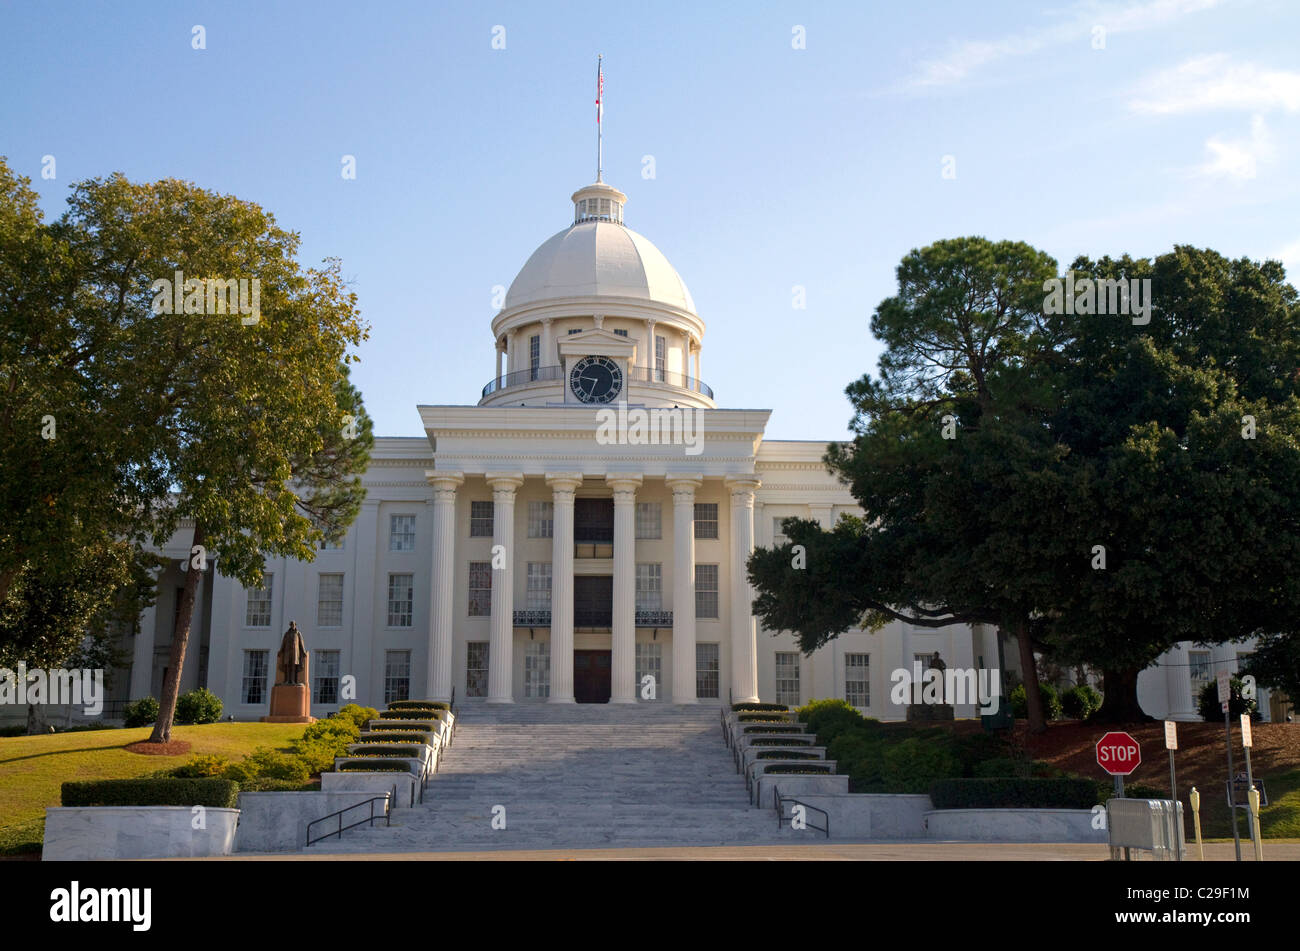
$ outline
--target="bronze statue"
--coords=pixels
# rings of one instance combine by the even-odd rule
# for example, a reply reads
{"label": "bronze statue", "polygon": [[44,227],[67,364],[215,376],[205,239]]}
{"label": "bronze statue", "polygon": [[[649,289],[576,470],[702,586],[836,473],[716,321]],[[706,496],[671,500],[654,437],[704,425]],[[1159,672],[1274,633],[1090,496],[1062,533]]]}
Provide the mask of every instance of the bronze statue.
{"label": "bronze statue", "polygon": [[296,625],[296,621],[291,621],[289,628],[284,634],[277,657],[277,671],[281,674],[277,684],[302,684],[307,660],[307,653],[302,635]]}

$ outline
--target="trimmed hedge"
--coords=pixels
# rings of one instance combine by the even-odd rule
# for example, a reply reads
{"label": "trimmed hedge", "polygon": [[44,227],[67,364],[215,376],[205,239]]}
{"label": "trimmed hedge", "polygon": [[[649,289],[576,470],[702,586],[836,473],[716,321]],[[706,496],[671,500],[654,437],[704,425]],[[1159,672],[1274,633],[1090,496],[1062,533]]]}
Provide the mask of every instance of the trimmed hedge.
{"label": "trimmed hedge", "polygon": [[783,724],[742,725],[742,731],[746,734],[753,734],[804,733],[804,726],[796,723]]}
{"label": "trimmed hedge", "polygon": [[814,745],[815,737],[807,736],[782,736],[778,735],[760,736],[751,739],[750,745],[756,747],[789,747],[796,748]]}
{"label": "trimmed hedge", "polygon": [[390,709],[378,715],[379,721],[408,720],[420,720],[429,721],[440,719],[445,714],[445,710],[429,708],[425,709]]}
{"label": "trimmed hedge", "polygon": [[374,771],[409,772],[409,766],[406,762],[380,758],[369,762],[353,762],[345,763],[336,767],[336,772],[367,772]]}
{"label": "trimmed hedge", "polygon": [[787,715],[781,715],[775,711],[759,711],[759,712],[738,713],[737,721],[742,723],[761,722],[773,722],[778,723],[791,722]]}
{"label": "trimmed hedge", "polygon": [[64,782],[61,789],[61,804],[66,807],[105,806],[190,806],[199,805],[214,808],[237,808],[240,786],[235,782],[221,778],[140,778]]}
{"label": "trimmed hedge", "polygon": [[413,732],[391,731],[381,731],[378,735],[372,734],[358,737],[358,741],[372,743],[414,743],[428,745],[432,745],[432,734],[424,732]]}
{"label": "trimmed hedge", "polygon": [[341,755],[354,756],[371,756],[419,758],[423,755],[416,747],[397,745],[366,745]]}
{"label": "trimmed hedge", "polygon": [[442,701],[424,701],[407,700],[403,701],[394,701],[388,704],[388,710],[409,709],[427,709],[450,710],[450,704]]}
{"label": "trimmed hedge", "polygon": [[781,774],[834,774],[831,764],[819,765],[809,764],[778,765],[770,767],[764,770],[764,775]]}
{"label": "trimmed hedge", "polygon": [[774,750],[765,750],[756,754],[756,759],[788,759],[811,760],[820,760],[821,758],[818,754],[809,752],[785,749],[776,749]]}
{"label": "trimmed hedge", "polygon": [[733,712],[750,712],[771,711],[788,712],[788,706],[774,703],[752,702],[741,702],[732,704],[731,708]]}
{"label": "trimmed hedge", "polygon": [[124,705],[124,727],[135,728],[146,726],[155,722],[160,710],[160,706],[157,699],[149,695]]}
{"label": "trimmed hedge", "polygon": [[1007,808],[1045,808],[1090,809],[1097,804],[1097,783],[1092,779],[1069,778],[1050,779],[1036,778],[980,778],[976,779],[944,779],[934,782],[930,788],[930,797],[936,809]]}
{"label": "trimmed hedge", "polygon": [[201,687],[179,696],[175,710],[175,722],[179,724],[205,724],[219,722],[223,707],[221,699],[205,688]]}

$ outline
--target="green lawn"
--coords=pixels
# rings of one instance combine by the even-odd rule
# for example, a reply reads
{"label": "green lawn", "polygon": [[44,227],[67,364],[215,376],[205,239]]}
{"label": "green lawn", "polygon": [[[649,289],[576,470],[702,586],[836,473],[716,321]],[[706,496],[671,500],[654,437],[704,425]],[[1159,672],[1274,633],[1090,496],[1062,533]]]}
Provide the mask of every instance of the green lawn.
{"label": "green lawn", "polygon": [[180,756],[142,755],[125,751],[124,745],[149,738],[151,727],[0,738],[0,855],[38,851],[43,838],[45,806],[60,806],[61,783],[71,780],[129,778],[180,765],[196,754],[221,754],[236,760],[262,745],[286,749],[289,741],[303,734],[303,724],[227,723],[174,727],[173,739],[191,742],[191,752]]}

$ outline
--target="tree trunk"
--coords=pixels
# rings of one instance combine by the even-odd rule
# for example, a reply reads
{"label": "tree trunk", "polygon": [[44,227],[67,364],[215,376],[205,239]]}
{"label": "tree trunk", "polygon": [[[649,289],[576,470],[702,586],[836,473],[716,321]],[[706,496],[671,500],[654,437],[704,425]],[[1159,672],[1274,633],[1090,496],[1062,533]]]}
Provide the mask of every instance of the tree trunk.
{"label": "tree trunk", "polygon": [[[170,743],[172,728],[192,619],[196,593],[204,571],[196,566],[194,548],[203,544],[204,538],[202,525],[196,521],[192,542],[191,554],[187,561],[186,577],[177,614],[176,627],[171,643],[168,667],[165,674],[161,692],[159,713],[148,743]],[[206,554],[199,560],[206,565]]]}
{"label": "tree trunk", "polygon": [[1026,695],[1028,725],[1031,733],[1040,734],[1046,731],[1046,722],[1031,639],[1029,635],[1027,622],[1021,619],[1015,622],[1014,631],[1018,644],[1019,656]]}
{"label": "tree trunk", "polygon": [[1103,699],[1102,706],[1090,720],[1115,724],[1142,722],[1151,719],[1142,710],[1137,698],[1137,683],[1139,671],[1135,668],[1125,669],[1103,668]]}

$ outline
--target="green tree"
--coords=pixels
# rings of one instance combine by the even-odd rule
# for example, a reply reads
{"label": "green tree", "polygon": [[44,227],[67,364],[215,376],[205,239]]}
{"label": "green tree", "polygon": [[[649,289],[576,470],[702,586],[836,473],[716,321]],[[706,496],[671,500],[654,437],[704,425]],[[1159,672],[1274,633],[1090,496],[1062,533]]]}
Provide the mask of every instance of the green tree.
{"label": "green tree", "polygon": [[[197,586],[209,560],[221,573],[249,586],[261,584],[265,554],[312,560],[319,540],[339,537],[358,512],[364,493],[360,481],[373,441],[370,422],[347,375],[353,348],[367,336],[352,293],[345,287],[334,259],[320,269],[302,268],[295,258],[300,239],[257,205],[174,180],[136,185],[118,174],[76,186],[64,220],[74,252],[88,262],[89,278],[81,291],[96,307],[111,309],[121,329],[95,355],[109,405],[131,420],[144,443],[129,474],[136,495],[145,500],[136,512],[159,547],[183,527],[191,533],[191,552],[152,742],[169,741]],[[243,280],[246,291],[224,297],[219,282]]]}

